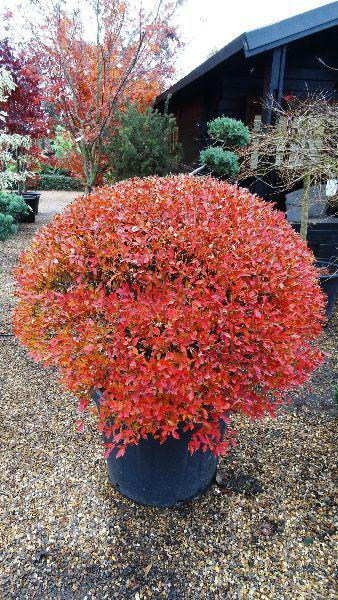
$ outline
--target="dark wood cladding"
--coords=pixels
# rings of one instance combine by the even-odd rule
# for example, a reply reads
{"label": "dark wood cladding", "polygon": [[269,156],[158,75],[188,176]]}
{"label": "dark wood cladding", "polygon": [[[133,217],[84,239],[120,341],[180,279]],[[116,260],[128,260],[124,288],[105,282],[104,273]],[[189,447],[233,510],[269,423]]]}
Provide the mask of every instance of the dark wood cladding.
{"label": "dark wood cladding", "polygon": [[[310,92],[324,90],[338,98],[338,71],[333,69],[338,69],[338,26],[331,29],[313,35],[293,43],[289,45],[286,65],[284,83],[284,89],[292,93],[301,94],[309,90]],[[323,65],[319,59],[322,59],[328,66]]]}
{"label": "dark wood cladding", "polygon": [[[191,166],[196,165],[200,149],[208,143],[206,132],[207,121],[218,116],[224,115],[242,120],[251,125],[255,114],[260,114],[260,99],[268,92],[301,95],[309,91],[325,91],[333,97],[338,99],[338,71],[333,69],[338,69],[338,25],[325,30],[284,45],[284,65],[282,64],[283,56],[281,46],[249,58],[245,57],[243,50],[239,51],[217,66],[208,71],[196,80],[174,93],[170,100],[169,109],[177,118],[184,155],[184,163]],[[163,108],[163,100],[157,106]],[[326,62],[326,67],[319,59]]]}

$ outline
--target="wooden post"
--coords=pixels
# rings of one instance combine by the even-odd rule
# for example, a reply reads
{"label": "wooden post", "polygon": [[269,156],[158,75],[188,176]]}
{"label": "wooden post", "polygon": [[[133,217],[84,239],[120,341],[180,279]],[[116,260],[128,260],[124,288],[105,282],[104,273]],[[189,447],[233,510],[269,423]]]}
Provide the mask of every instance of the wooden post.
{"label": "wooden post", "polygon": [[[286,56],[287,44],[274,49],[272,53],[271,61],[266,70],[263,88],[263,97],[262,126],[274,123],[273,106],[273,100],[275,100],[279,103],[281,103],[284,87],[284,80]],[[266,182],[257,181],[255,185],[255,193],[266,199],[271,199],[271,186],[273,186],[274,177],[272,176],[269,186]]]}
{"label": "wooden post", "polygon": [[273,113],[272,108],[273,100],[276,100],[280,105],[284,88],[284,80],[287,45],[277,47],[273,50],[271,62],[266,73],[263,90],[263,104],[266,105],[262,114],[262,122],[266,124],[271,124],[273,121]]}

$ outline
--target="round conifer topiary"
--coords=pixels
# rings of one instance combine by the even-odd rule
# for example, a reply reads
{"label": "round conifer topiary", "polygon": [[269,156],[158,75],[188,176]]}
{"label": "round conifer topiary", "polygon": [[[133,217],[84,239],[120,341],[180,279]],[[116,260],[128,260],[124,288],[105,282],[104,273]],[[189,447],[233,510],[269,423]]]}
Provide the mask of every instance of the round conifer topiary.
{"label": "round conifer topiary", "polygon": [[209,147],[200,152],[200,159],[202,163],[208,167],[214,170],[220,175],[227,177],[231,177],[239,173],[240,168],[238,162],[237,156],[234,152],[224,149],[220,147]]}
{"label": "round conifer topiary", "polygon": [[236,153],[236,149],[242,148],[247,145],[250,139],[250,134],[248,129],[242,121],[232,118],[223,116],[213,119],[207,123],[207,132],[213,142],[213,144],[200,152],[200,158],[201,167],[197,168],[193,173],[194,174],[202,170],[206,167],[216,174],[230,179],[234,177],[239,173],[240,169],[238,158]]}
{"label": "round conifer topiary", "polygon": [[247,145],[250,139],[250,133],[248,129],[242,121],[232,118],[222,116],[208,122],[208,126],[207,131],[211,138],[225,145],[227,149],[236,148],[241,148]]}

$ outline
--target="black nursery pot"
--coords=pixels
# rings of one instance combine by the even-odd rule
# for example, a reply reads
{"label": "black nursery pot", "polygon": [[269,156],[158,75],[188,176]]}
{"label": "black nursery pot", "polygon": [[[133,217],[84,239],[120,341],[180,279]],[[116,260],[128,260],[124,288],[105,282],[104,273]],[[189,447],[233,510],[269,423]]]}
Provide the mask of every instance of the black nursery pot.
{"label": "black nursery pot", "polygon": [[35,217],[38,213],[40,194],[33,192],[26,192],[21,194],[30,210],[27,215],[21,215],[19,219],[20,222],[29,223],[35,223]]}
{"label": "black nursery pot", "polygon": [[26,203],[32,210],[35,216],[36,215],[38,214],[39,202],[39,201],[41,194],[39,194],[35,192],[24,192],[22,195]]}
{"label": "black nursery pot", "polygon": [[[198,450],[191,455],[188,449],[188,443],[192,435],[191,431],[184,433],[182,429],[179,440],[171,436],[162,444],[151,436],[144,440],[140,440],[137,446],[133,445],[127,447],[125,453],[122,457],[116,458],[114,449],[110,454],[107,460],[109,479],[122,495],[140,504],[161,508],[178,506],[197,497],[210,487],[215,476],[218,460],[209,450],[205,452]],[[101,392],[94,392],[92,398],[98,407]]]}
{"label": "black nursery pot", "polygon": [[[327,297],[326,310],[326,316],[328,320],[332,317],[337,296],[338,296],[338,270],[333,268],[331,274],[320,274],[319,277],[320,286]],[[317,266],[330,268],[330,265],[328,261],[318,261]]]}

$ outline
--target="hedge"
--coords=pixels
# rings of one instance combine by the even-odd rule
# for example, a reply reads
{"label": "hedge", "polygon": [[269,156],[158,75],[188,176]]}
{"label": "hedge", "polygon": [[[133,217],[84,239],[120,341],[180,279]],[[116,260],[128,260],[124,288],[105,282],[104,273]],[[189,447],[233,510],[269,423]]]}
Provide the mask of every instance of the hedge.
{"label": "hedge", "polygon": [[67,176],[61,175],[51,175],[41,174],[36,181],[31,183],[30,187],[31,189],[48,190],[58,190],[83,191],[84,187],[83,182],[75,178]]}

